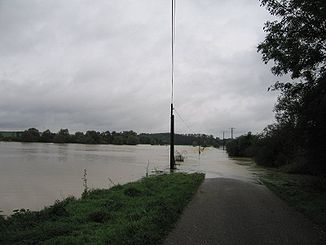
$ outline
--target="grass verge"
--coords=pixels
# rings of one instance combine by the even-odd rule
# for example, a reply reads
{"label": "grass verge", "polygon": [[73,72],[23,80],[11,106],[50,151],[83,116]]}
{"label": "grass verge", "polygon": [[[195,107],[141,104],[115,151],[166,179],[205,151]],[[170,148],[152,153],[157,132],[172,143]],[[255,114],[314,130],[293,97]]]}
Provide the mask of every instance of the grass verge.
{"label": "grass verge", "polygon": [[321,177],[307,175],[297,174],[293,174],[285,173],[280,171],[268,169],[265,173],[264,171],[259,174],[260,179],[265,185],[282,199],[286,201],[288,204],[304,214],[313,221],[320,226],[326,232],[326,182],[325,178]]}
{"label": "grass verge", "polygon": [[194,174],[174,173],[148,177],[136,182],[115,186],[110,189],[99,189],[90,191],[78,199],[70,197],[40,211],[34,212],[22,210],[5,219],[0,216],[0,244],[134,244],[160,244],[176,222],[182,211],[204,179],[204,174]]}

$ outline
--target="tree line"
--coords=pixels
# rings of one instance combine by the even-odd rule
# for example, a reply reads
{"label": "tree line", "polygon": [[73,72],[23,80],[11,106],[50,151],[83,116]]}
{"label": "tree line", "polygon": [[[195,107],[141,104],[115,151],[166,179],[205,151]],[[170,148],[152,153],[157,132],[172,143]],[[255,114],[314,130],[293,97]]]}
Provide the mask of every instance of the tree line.
{"label": "tree line", "polygon": [[[104,144],[127,145],[147,144],[156,145],[162,145],[169,144],[170,140],[170,134],[166,133],[146,134],[147,133],[138,134],[133,131],[125,131],[121,132],[111,131],[100,132],[92,130],[84,132],[77,132],[73,134],[70,134],[68,129],[61,129],[56,133],[52,132],[48,129],[42,132],[35,128],[30,128],[18,134],[14,133],[9,136],[0,136],[0,140],[5,141],[32,142],[57,143],[68,143],[91,144]],[[212,135],[200,134],[175,134],[175,144],[178,145],[209,146],[218,147],[220,143],[220,139],[216,138]]]}
{"label": "tree line", "polygon": [[258,164],[270,166],[279,166],[291,164],[296,164],[302,172],[315,174],[326,173],[326,54],[326,1],[320,0],[311,1],[307,0],[282,0],[278,1],[272,0],[261,0],[261,4],[266,7],[271,14],[277,17],[277,21],[269,21],[265,23],[264,30],[266,34],[265,40],[258,45],[258,50],[262,55],[264,63],[273,62],[272,73],[278,76],[288,74],[292,78],[286,82],[276,82],[269,89],[280,92],[274,109],[275,113],[276,123],[268,126],[258,135],[247,134],[239,137],[227,144],[227,151],[232,156],[253,156]]}

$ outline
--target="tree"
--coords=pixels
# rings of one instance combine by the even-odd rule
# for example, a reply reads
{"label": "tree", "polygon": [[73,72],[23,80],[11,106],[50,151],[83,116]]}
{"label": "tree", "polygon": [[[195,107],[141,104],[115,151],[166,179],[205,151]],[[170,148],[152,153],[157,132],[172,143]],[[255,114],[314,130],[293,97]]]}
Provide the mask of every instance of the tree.
{"label": "tree", "polygon": [[38,129],[34,128],[29,128],[29,129],[24,131],[22,135],[21,140],[24,142],[36,142],[40,141],[40,133]]}
{"label": "tree", "polygon": [[313,82],[319,79],[326,71],[325,61],[326,47],[326,1],[322,0],[261,0],[261,4],[266,7],[272,15],[276,16],[279,20],[266,22],[264,30],[267,34],[264,41],[258,45],[258,50],[263,54],[263,59],[266,63],[272,60],[276,63],[272,69],[273,74],[280,75],[290,73],[292,78],[302,78],[306,81]]}
{"label": "tree", "polygon": [[230,156],[239,157],[253,157],[253,146],[255,143],[257,136],[251,134],[253,133],[249,132],[248,133],[247,135],[243,135],[231,140],[227,143],[226,148],[227,151]]}
{"label": "tree", "polygon": [[102,132],[100,135],[101,141],[100,139],[101,143],[106,144],[112,143],[111,142],[111,133],[108,131],[104,131],[106,132]]}
{"label": "tree", "polygon": [[93,130],[89,131],[87,131],[85,135],[86,141],[85,143],[90,144],[99,144],[100,142],[100,133]]}
{"label": "tree", "polygon": [[263,131],[257,138],[254,142],[253,147],[253,155],[255,160],[257,164],[262,165],[268,166],[275,167],[288,164],[295,159],[298,160],[298,154],[297,145],[293,143],[294,138],[293,132],[290,127],[280,124],[274,124],[266,127]]}
{"label": "tree", "polygon": [[137,136],[133,135],[129,135],[127,138],[127,143],[125,144],[130,145],[137,145],[139,142],[139,140]]}
{"label": "tree", "polygon": [[74,137],[74,142],[77,143],[85,143],[85,136],[83,132],[77,132],[75,133],[73,139]]}
{"label": "tree", "polygon": [[264,41],[258,45],[258,49],[262,54],[263,62],[275,61],[271,71],[278,76],[290,73],[292,80],[285,82],[276,82],[272,87],[272,89],[281,91],[275,108],[276,118],[279,125],[273,132],[274,138],[279,136],[278,131],[286,132],[289,137],[286,140],[288,145],[295,145],[295,149],[291,148],[294,160],[298,155],[303,154],[308,164],[323,166],[326,172],[326,163],[324,153],[326,132],[325,128],[326,122],[326,23],[326,1],[322,0],[261,0],[261,4],[266,7],[272,15],[276,16],[279,20],[266,22],[264,30],[267,34]]}
{"label": "tree", "polygon": [[53,141],[55,134],[53,133],[48,129],[44,131],[41,135],[40,141],[43,142],[53,142]]}
{"label": "tree", "polygon": [[70,141],[70,137],[69,130],[67,129],[60,129],[59,131],[54,138],[54,142],[57,143],[69,143]]}
{"label": "tree", "polygon": [[123,145],[124,141],[123,143],[123,137],[119,135],[115,135],[113,139],[112,144],[119,145]]}

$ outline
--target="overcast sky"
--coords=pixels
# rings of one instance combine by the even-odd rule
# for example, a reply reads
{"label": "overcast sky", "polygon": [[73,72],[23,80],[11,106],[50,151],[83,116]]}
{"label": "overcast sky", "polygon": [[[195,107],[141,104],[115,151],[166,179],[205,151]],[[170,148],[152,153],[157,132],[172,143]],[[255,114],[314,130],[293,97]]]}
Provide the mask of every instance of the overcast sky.
{"label": "overcast sky", "polygon": [[[35,127],[43,131],[48,128],[55,132],[61,128],[68,128],[72,132],[90,130],[133,130],[137,132],[169,132],[169,120],[171,87],[170,70],[171,0],[0,0],[0,130],[18,130]],[[182,133],[206,133],[221,137],[222,130],[229,132],[229,127],[235,127],[236,135],[249,131],[259,132],[274,120],[273,108],[277,94],[266,91],[276,78],[270,73],[270,68],[261,62],[261,56],[256,50],[256,45],[264,39],[263,24],[270,16],[257,0],[177,0],[175,104],[176,109],[186,124],[176,115],[176,131]]]}

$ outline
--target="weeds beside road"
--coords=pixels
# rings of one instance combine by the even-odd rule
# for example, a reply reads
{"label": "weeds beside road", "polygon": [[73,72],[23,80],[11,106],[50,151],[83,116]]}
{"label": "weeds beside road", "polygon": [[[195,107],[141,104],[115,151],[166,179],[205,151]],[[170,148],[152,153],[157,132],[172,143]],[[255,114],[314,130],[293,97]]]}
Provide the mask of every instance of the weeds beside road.
{"label": "weeds beside road", "polygon": [[100,189],[86,192],[81,199],[68,198],[40,211],[36,212],[21,210],[7,219],[0,217],[0,244],[7,244],[96,244],[156,244],[162,241],[179,217],[182,211],[204,179],[204,174],[192,174],[174,173],[148,177],[136,182],[115,186],[110,189]]}

